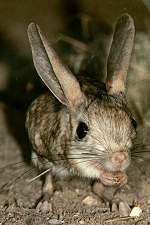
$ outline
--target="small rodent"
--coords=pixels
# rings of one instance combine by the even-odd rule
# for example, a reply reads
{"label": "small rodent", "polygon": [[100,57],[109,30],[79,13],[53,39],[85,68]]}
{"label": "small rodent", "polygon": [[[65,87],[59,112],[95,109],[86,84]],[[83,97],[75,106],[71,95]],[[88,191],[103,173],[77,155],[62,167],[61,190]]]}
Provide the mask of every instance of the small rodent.
{"label": "small rodent", "polygon": [[105,85],[101,85],[99,82],[95,83],[90,78],[81,80],[79,75],[79,81],[61,61],[52,47],[43,34],[38,25],[31,23],[28,28],[28,34],[31,47],[34,64],[38,74],[50,91],[37,98],[31,105],[27,113],[26,125],[28,132],[29,138],[33,147],[32,162],[41,170],[49,169],[43,190],[43,194],[50,196],[53,190],[52,180],[53,176],[64,177],[62,176],[76,175],[81,177],[87,177],[94,180],[97,179],[107,186],[122,185],[127,182],[126,170],[130,163],[130,149],[132,148],[133,142],[136,136],[136,124],[126,103],[126,79],[133,46],[135,29],[132,17],[127,14],[123,14],[117,21],[107,62],[107,76]]}

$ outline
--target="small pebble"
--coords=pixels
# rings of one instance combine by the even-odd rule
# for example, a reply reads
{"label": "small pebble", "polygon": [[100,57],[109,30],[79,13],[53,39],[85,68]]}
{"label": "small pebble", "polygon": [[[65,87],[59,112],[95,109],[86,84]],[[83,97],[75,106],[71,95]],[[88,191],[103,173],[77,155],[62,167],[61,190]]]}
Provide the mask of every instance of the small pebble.
{"label": "small pebble", "polygon": [[82,203],[89,206],[97,205],[98,203],[97,199],[96,199],[91,196],[88,196],[82,200]]}
{"label": "small pebble", "polygon": [[77,217],[78,218],[80,214],[78,213],[77,213],[73,215],[73,217]]}
{"label": "small pebble", "polygon": [[54,225],[60,225],[64,223],[64,221],[62,220],[55,219],[51,219],[47,222],[49,222],[49,224]]}
{"label": "small pebble", "polygon": [[80,192],[80,190],[79,189],[75,189],[75,191],[78,195]]}
{"label": "small pebble", "polygon": [[6,212],[12,213],[16,211],[16,209],[15,204],[13,204],[9,206],[6,210]]}
{"label": "small pebble", "polygon": [[136,206],[136,207],[133,208],[130,214],[130,217],[139,217],[141,215],[142,211],[142,209],[141,208]]}
{"label": "small pebble", "polygon": [[82,225],[86,222],[84,220],[80,220],[79,223],[80,224]]}

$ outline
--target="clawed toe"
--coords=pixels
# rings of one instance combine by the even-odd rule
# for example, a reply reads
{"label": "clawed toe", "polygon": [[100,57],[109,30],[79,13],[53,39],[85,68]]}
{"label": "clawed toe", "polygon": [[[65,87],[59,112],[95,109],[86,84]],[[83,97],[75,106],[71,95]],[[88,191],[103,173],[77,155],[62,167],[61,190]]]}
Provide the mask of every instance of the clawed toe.
{"label": "clawed toe", "polygon": [[120,215],[124,217],[129,216],[131,211],[131,209],[127,202],[121,201],[117,203],[115,202],[114,201],[111,205],[111,212],[119,212]]}
{"label": "clawed toe", "polygon": [[131,209],[129,205],[126,201],[121,200],[120,198],[118,199],[115,198],[115,194],[117,190],[117,187],[113,187],[105,186],[101,183],[97,182],[95,182],[93,186],[93,192],[99,196],[99,197],[105,201],[109,202],[110,211],[113,212],[117,212],[122,216],[129,216],[131,211]]}
{"label": "clawed toe", "polygon": [[36,207],[36,211],[39,212],[44,213],[48,213],[52,211],[52,205],[50,201],[49,200],[41,199],[43,200],[39,201]]}

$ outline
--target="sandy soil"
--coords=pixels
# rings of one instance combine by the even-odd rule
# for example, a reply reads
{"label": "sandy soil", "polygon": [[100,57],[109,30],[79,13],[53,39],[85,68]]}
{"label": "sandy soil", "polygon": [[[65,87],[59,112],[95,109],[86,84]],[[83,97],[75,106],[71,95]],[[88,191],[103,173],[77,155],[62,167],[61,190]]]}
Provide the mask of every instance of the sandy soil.
{"label": "sandy soil", "polygon": [[[135,224],[150,224],[150,178],[149,174],[150,170],[150,163],[146,162],[141,165],[134,165],[128,170],[129,178],[129,183],[117,195],[126,200],[131,205],[133,204],[133,200],[140,196],[142,203],[144,203],[142,215],[138,218],[124,217],[120,217],[117,212],[110,212],[110,207],[91,192],[90,182],[76,179],[65,181],[57,181],[57,188],[51,201],[51,210],[48,214],[39,212],[38,211],[35,206],[41,195],[42,180],[38,180],[30,184],[26,182],[36,174],[33,168],[29,166],[27,158],[27,154],[28,145],[25,145],[26,139],[25,139],[23,127],[23,119],[22,114],[18,111],[8,107],[1,103],[0,106],[0,186],[1,184],[0,193],[0,224],[11,225],[13,224],[18,225],[48,225],[67,224],[71,225],[80,224]],[[86,204],[83,202],[89,202],[85,200],[88,196],[92,197],[92,202]],[[20,129],[20,134],[17,133],[17,129]]]}

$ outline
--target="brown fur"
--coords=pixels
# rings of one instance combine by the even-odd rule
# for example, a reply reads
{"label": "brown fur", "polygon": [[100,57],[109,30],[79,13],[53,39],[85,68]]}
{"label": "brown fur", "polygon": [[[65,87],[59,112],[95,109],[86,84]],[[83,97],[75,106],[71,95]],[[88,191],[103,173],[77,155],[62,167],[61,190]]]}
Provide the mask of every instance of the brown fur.
{"label": "brown fur", "polygon": [[[118,183],[125,182],[126,178],[124,173],[130,162],[130,151],[136,133],[132,123],[132,116],[126,105],[125,91],[125,82],[132,49],[134,33],[134,26],[132,18],[128,15],[123,15],[117,22],[115,33],[110,52],[108,63],[108,68],[111,68],[111,73],[107,75],[106,84],[101,84],[97,82],[90,77],[86,78],[86,73],[84,79],[79,76],[79,81],[63,64],[52,47],[48,42],[37,25],[32,23],[29,25],[28,32],[30,42],[32,50],[34,64],[39,75],[50,90],[54,95],[47,93],[41,96],[34,101],[28,111],[26,125],[32,145],[37,156],[37,166],[42,159],[42,157],[46,159],[47,163],[43,163],[43,168],[50,168],[52,173],[62,175],[76,174],[80,176],[88,177],[100,179],[104,184],[110,185],[114,185],[114,179]],[[79,132],[84,133],[83,124],[87,127],[86,133],[81,139],[78,135],[78,128],[80,128]],[[124,155],[124,160],[118,165],[113,159]],[[121,48],[115,46],[117,42]],[[126,38],[123,36],[126,30]],[[117,59],[119,65],[115,65]],[[123,68],[124,62],[126,66]],[[111,81],[111,88],[109,85]]]}

